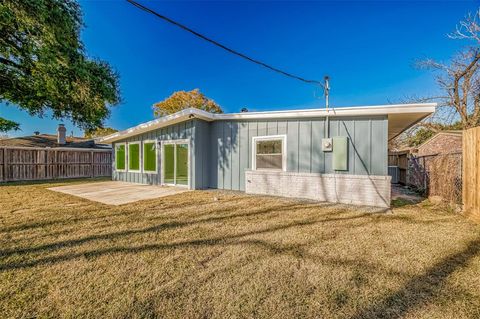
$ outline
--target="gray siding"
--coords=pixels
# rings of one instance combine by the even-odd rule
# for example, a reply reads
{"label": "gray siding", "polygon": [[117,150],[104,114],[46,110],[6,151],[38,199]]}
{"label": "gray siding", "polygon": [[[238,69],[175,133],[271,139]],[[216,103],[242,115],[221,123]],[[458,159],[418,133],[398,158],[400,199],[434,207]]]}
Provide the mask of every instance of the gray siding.
{"label": "gray siding", "polygon": [[[196,120],[191,120],[163,128],[145,133],[122,140],[114,143],[113,148],[115,144],[157,139],[157,141],[179,139],[191,139],[191,164],[195,161],[196,149],[194,141],[195,127],[198,121]],[[131,172],[120,172],[115,170],[115,159],[113,162],[112,180],[116,180],[130,182],[148,184],[153,184],[157,185],[161,183],[161,152],[157,151],[157,174],[151,174]],[[201,178],[199,184],[203,184],[203,176],[195,170],[196,165],[191,165],[190,177],[192,188],[196,188],[196,182],[197,178]],[[140,156],[141,163],[143,156],[143,145],[141,145]],[[115,156],[115,151],[113,151],[113,156]],[[126,164],[128,167],[128,159]]]}
{"label": "gray siding", "polygon": [[[332,169],[332,153],[321,151],[321,141],[325,134],[326,118],[315,118],[313,119],[288,119],[257,121],[223,121],[207,122],[195,119],[132,137],[120,142],[140,141],[150,139],[164,140],[181,139],[191,139],[190,179],[192,188],[198,189],[207,188],[215,188],[237,190],[245,190],[245,170],[252,168],[252,137],[259,136],[278,135],[285,134],[287,138],[287,171],[303,173],[334,173]],[[345,136],[349,139],[348,158],[348,170],[335,173],[354,175],[387,175],[387,157],[388,121],[386,116],[329,118],[329,137]],[[161,184],[161,174],[151,174],[120,172],[113,170],[113,179],[148,184]],[[158,156],[158,172],[161,168],[161,155],[159,151]]]}
{"label": "gray siding", "polygon": [[[245,178],[244,172],[252,166],[252,138],[256,136],[287,134],[287,171],[303,173],[334,173],[331,162],[332,153],[321,151],[321,140],[325,135],[325,127],[326,123],[324,117],[316,119],[300,119],[257,121],[217,121],[210,123],[210,153],[212,157],[210,158],[209,187],[236,190],[245,190]],[[329,137],[340,136],[347,136],[349,141],[348,156],[348,170],[335,172],[339,174],[362,175],[387,175],[387,157],[388,121],[386,116],[377,116],[373,117],[329,118]]]}

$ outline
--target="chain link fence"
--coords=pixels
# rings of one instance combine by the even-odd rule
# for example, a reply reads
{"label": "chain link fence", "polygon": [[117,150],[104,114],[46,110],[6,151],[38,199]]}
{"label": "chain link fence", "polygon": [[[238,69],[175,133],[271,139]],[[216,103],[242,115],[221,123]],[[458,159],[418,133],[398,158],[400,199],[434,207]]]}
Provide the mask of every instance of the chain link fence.
{"label": "chain link fence", "polygon": [[460,204],[462,203],[462,153],[450,153],[448,154],[442,154],[423,156],[413,156],[409,157],[408,165],[407,184],[412,186],[421,193],[426,196],[439,196],[445,201]]}

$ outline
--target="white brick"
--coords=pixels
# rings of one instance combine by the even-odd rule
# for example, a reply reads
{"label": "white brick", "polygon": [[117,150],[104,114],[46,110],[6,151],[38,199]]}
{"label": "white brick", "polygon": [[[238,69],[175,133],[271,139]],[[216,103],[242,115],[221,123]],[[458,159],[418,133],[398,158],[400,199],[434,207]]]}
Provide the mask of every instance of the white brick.
{"label": "white brick", "polygon": [[390,176],[347,175],[343,174],[324,174],[283,172],[269,171],[246,171],[245,175],[246,181],[246,193],[271,195],[311,199],[315,200],[360,205],[366,205],[384,207],[390,207],[391,191]]}

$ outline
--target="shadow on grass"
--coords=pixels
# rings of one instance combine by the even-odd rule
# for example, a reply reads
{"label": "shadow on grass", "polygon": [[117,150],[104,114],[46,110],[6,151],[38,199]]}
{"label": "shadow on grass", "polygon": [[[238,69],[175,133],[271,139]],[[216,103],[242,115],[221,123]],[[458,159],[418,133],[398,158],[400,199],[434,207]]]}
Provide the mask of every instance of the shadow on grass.
{"label": "shadow on grass", "polygon": [[[92,241],[103,240],[109,240],[132,235],[163,231],[168,229],[191,226],[197,224],[202,224],[214,222],[224,221],[236,218],[241,218],[250,217],[268,214],[273,212],[277,212],[300,209],[304,207],[303,205],[294,204],[288,205],[280,204],[267,209],[256,210],[239,214],[230,214],[223,216],[215,216],[207,218],[201,218],[188,221],[173,221],[152,226],[147,228],[126,230],[117,232],[95,235],[85,237],[77,239],[56,242],[38,246],[5,250],[0,250],[0,256],[4,257],[16,254],[22,254],[40,252],[47,250],[54,250],[61,249],[65,247],[70,247],[87,243]],[[220,208],[208,212],[207,215],[218,213],[227,213],[230,211],[237,211],[238,207],[231,207],[230,209],[224,208]],[[47,226],[50,222],[46,222],[31,226]],[[125,224],[128,222],[123,222],[120,224]]]}
{"label": "shadow on grass", "polygon": [[[245,232],[228,236],[223,236],[171,243],[146,245],[127,247],[113,247],[74,254],[67,254],[59,256],[47,257],[28,262],[19,262],[0,265],[0,271],[32,267],[44,264],[61,262],[79,258],[92,258],[108,254],[121,253],[136,253],[151,250],[157,250],[174,249],[187,247],[219,245],[222,244],[234,244],[233,240],[242,238],[253,235],[264,234],[299,227],[307,226],[322,223],[326,223],[361,219],[373,215],[370,213],[366,213],[351,217],[343,217],[329,218],[320,220],[316,219],[297,221],[291,223],[253,231]],[[295,205],[288,206],[282,205],[282,209],[276,207],[266,210],[233,215],[216,217],[186,222],[174,222],[166,223],[142,229],[134,230],[91,236],[83,238],[23,249],[4,251],[0,252],[0,257],[7,257],[14,254],[20,254],[36,252],[42,252],[46,250],[54,250],[81,244],[96,240],[109,240],[116,238],[137,234],[141,234],[179,227],[183,227],[203,223],[223,221],[234,218],[241,218],[252,216],[263,215],[272,212],[277,212],[283,210],[295,209]],[[320,216],[330,214],[326,213]]]}
{"label": "shadow on grass", "polygon": [[480,238],[469,243],[466,248],[459,252],[451,255],[435,264],[422,275],[412,277],[402,288],[387,296],[370,307],[361,311],[354,315],[351,319],[378,318],[399,318],[403,317],[411,310],[421,306],[435,295],[444,284],[445,280],[455,271],[464,267],[468,264],[471,259],[479,255],[480,251]]}
{"label": "shadow on grass", "polygon": [[[10,233],[12,232],[28,230],[56,225],[60,225],[64,226],[77,223],[82,222],[94,221],[103,219],[121,217],[126,217],[134,215],[138,215],[145,211],[153,209],[160,210],[158,211],[173,209],[184,209],[192,207],[198,207],[200,203],[190,203],[180,204],[176,203],[174,204],[160,205],[156,202],[152,207],[148,206],[140,210],[134,207],[133,210],[129,210],[125,211],[123,207],[120,212],[116,212],[109,214],[105,214],[93,216],[79,217],[75,217],[69,218],[59,219],[29,223],[24,223],[17,225],[6,227],[0,229],[0,233]],[[231,199],[229,203],[236,201],[235,199]],[[100,204],[94,203],[98,205],[104,205]],[[96,210],[92,208],[92,210]]]}

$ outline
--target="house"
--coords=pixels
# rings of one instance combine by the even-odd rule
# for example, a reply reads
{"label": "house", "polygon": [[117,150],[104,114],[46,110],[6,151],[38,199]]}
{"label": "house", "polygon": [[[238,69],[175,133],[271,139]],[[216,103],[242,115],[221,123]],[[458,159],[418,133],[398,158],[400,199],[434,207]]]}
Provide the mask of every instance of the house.
{"label": "house", "polygon": [[104,144],[97,144],[93,139],[78,137],[70,137],[66,136],[66,129],[62,123],[57,128],[57,135],[49,134],[41,134],[39,133],[31,136],[27,136],[10,138],[0,139],[0,147],[10,147],[33,148],[65,148],[88,149],[107,149],[111,146]]}
{"label": "house", "polygon": [[35,135],[11,138],[0,139],[0,182],[6,182],[30,180],[46,180],[51,179],[97,177],[111,176],[112,164],[112,156],[111,145],[97,143],[92,139],[66,136],[66,127],[61,123],[57,129],[57,134],[41,134],[35,131]]}
{"label": "house", "polygon": [[427,156],[443,154],[462,153],[462,135],[463,131],[459,130],[449,130],[447,131],[441,131],[437,133],[426,141],[417,147],[413,152],[417,156]]}
{"label": "house", "polygon": [[100,139],[104,143],[112,143],[114,148],[113,180],[150,184],[173,185],[197,189],[211,188],[244,191],[248,193],[296,197],[325,201],[386,207],[390,205],[390,178],[388,174],[387,145],[388,141],[435,111],[436,104],[405,104],[395,105],[261,112],[248,112],[225,114],[214,114],[191,108],[113,134]]}

